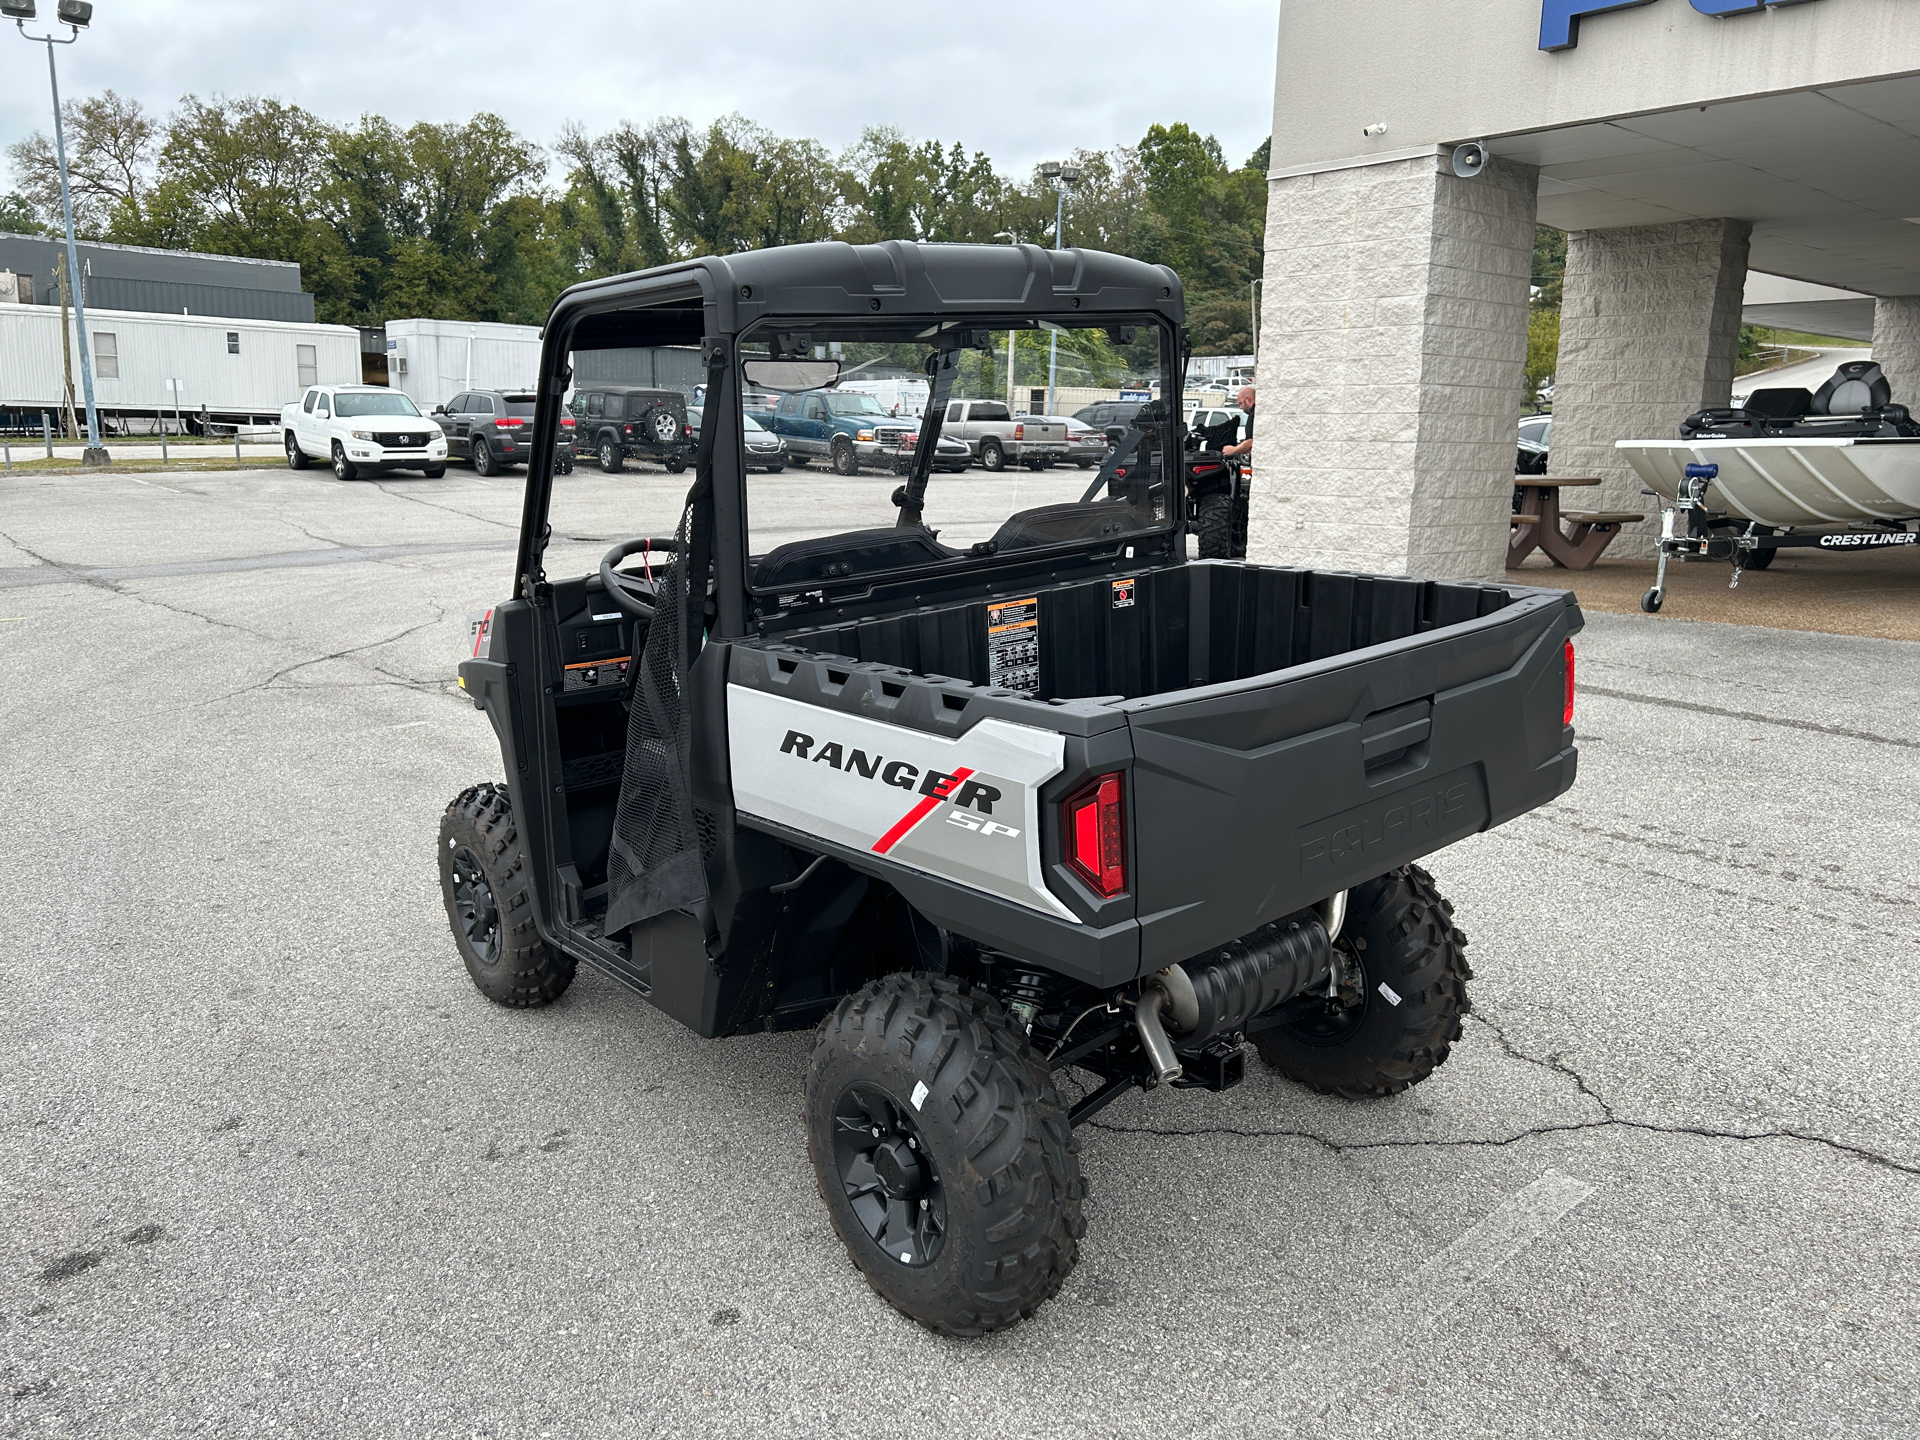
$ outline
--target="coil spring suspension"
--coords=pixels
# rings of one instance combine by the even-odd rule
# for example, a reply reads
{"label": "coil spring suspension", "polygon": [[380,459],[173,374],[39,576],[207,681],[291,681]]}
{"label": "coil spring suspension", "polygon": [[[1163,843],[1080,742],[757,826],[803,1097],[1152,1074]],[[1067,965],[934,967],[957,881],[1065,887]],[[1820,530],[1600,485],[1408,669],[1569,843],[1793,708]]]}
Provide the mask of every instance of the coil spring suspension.
{"label": "coil spring suspension", "polygon": [[1038,1016],[1057,1008],[1057,997],[1063,992],[1063,982],[1058,978],[1041,973],[1008,968],[998,987],[998,995],[1009,1011],[1030,1035]]}

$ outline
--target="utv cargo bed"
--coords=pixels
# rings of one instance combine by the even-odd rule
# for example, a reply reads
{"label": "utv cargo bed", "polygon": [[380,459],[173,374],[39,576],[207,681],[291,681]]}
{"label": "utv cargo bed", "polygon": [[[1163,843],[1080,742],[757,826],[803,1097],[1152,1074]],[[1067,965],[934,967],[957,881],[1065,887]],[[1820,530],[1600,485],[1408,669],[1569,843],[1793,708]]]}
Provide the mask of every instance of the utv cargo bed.
{"label": "utv cargo bed", "polygon": [[[951,882],[945,853],[914,875],[911,851],[877,852],[855,816],[838,837],[820,819],[835,812],[834,792],[819,787],[818,754],[804,765],[731,757],[738,822],[800,843],[831,846],[849,864],[892,881],[927,918],[1097,985],[1113,986],[1188,958],[1557,797],[1574,782],[1577,757],[1566,712],[1568,643],[1582,619],[1566,592],[1224,563],[1194,563],[861,621],[795,630],[730,646],[728,686],[956,740],[987,719],[1062,736],[1061,770],[1036,789],[1044,892],[1020,883],[992,895]],[[1102,901],[1063,865],[1049,811],[1097,773],[1127,774],[1127,893]],[[1031,695],[994,685],[996,620],[1017,613],[1033,638]],[[699,796],[724,811],[728,796]]]}

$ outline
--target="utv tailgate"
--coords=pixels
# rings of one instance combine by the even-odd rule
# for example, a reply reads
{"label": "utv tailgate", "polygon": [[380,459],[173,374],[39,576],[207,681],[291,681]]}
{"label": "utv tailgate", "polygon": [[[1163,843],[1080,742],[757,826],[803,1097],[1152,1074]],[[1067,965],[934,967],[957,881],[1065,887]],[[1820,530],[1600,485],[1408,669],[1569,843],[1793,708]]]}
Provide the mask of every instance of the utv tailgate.
{"label": "utv tailgate", "polygon": [[1576,755],[1564,718],[1566,642],[1582,623],[1571,595],[1521,590],[1512,603],[1488,615],[1263,675],[1125,702],[1133,744],[1132,826],[1143,973],[1177,962],[1563,794],[1575,779]]}

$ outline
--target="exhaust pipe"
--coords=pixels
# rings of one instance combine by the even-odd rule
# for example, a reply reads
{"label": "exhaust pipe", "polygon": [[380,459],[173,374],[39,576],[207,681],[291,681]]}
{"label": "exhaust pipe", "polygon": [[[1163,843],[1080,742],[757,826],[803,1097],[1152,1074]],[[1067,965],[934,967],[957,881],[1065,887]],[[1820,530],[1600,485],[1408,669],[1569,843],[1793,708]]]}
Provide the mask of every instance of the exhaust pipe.
{"label": "exhaust pipe", "polygon": [[1345,916],[1347,894],[1341,891],[1305,919],[1272,924],[1200,958],[1171,965],[1144,980],[1135,1009],[1136,1030],[1158,1083],[1166,1084],[1182,1078],[1186,1070],[1174,1045],[1191,1055],[1217,1039],[1238,1035],[1249,1021],[1326,979],[1332,971],[1331,936],[1338,934]]}
{"label": "exhaust pipe", "polygon": [[1158,1084],[1168,1084],[1183,1077],[1184,1069],[1162,1024],[1160,1013],[1163,1007],[1172,1003],[1170,993],[1159,983],[1163,977],[1157,974],[1145,987],[1135,1006],[1135,1022],[1148,1060],[1154,1071]]}

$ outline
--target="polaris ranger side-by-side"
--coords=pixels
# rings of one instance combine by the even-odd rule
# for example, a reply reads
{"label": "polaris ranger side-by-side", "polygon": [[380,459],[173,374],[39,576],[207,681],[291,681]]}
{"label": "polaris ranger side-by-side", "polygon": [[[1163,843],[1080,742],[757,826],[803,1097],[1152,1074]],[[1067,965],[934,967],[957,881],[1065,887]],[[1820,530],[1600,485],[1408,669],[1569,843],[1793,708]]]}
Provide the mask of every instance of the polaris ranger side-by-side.
{"label": "polaris ranger side-by-side", "polygon": [[[553,1001],[586,962],[706,1037],[817,1026],[804,1099],[807,1145],[831,1220],[873,1288],[907,1314],[946,1334],[975,1335],[1013,1323],[1057,1291],[1077,1259],[1085,1188],[1075,1127],[1130,1087],[1228,1088],[1243,1079],[1246,1043],[1286,1076],[1347,1097],[1393,1093],[1428,1076],[1458,1037],[1469,971],[1450,907],[1415,860],[1555,798],[1573,782],[1571,597],[1557,591],[1187,560],[1188,485],[1178,389],[1185,366],[1182,287],[1169,269],[1084,250],[893,243],[812,245],[694,261],[570,289],[545,327],[534,440],[512,593],[481,622],[459,680],[499,737],[507,780],[469,788],[448,807],[439,839],[441,878],[457,944],[481,993],[512,1007]],[[548,573],[572,531],[549,516],[566,505],[640,503],[585,471],[556,481],[551,461],[575,353],[698,344],[706,373],[693,483],[674,523],[632,527],[590,573]],[[1054,327],[1094,369],[1161,384],[1090,477],[1077,471],[931,474],[950,401],[1002,392],[995,337]],[[742,398],[830,389],[842,373],[879,362],[927,374],[931,392],[908,476],[762,480],[742,470]]]}

